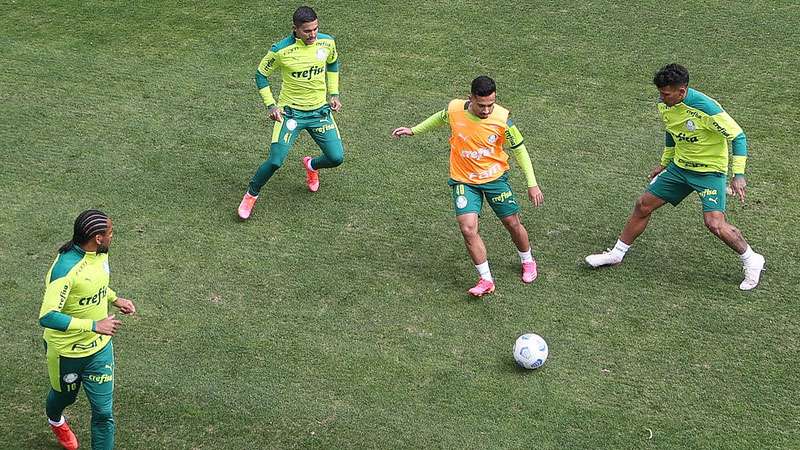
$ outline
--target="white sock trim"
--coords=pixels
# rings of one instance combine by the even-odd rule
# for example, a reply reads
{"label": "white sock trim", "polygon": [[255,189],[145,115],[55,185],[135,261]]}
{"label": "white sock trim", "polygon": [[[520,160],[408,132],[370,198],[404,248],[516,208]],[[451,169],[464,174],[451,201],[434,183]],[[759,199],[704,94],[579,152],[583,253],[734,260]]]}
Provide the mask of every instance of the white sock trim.
{"label": "white sock trim", "polygon": [[50,425],[56,426],[60,426],[64,424],[65,422],[65,417],[62,415],[59,422],[55,422],[48,418],[48,421]]}
{"label": "white sock trim", "polygon": [[614,247],[614,250],[617,250],[623,254],[624,254],[629,250],[630,246],[630,245],[626,244],[622,241],[618,239]]}
{"label": "white sock trim", "polygon": [[479,274],[481,278],[486,280],[489,281],[493,281],[493,279],[490,270],[488,260],[481,264],[475,265],[475,267]]}
{"label": "white sock trim", "polygon": [[750,246],[748,245],[744,252],[740,255],[740,259],[744,262],[754,255],[754,252]]}
{"label": "white sock trim", "polygon": [[531,247],[528,251],[524,252],[522,252],[518,250],[518,254],[520,258],[522,263],[528,262],[532,262],[533,260],[532,253],[532,249]]}

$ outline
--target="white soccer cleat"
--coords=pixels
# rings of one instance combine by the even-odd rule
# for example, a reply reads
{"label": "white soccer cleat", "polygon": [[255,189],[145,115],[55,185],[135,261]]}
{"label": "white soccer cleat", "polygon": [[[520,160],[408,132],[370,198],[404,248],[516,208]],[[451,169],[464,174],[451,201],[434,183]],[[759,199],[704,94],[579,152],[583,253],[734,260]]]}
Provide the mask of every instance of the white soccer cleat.
{"label": "white soccer cleat", "polygon": [[756,253],[750,258],[751,260],[750,264],[744,266],[743,269],[745,276],[739,287],[741,290],[748,291],[753,289],[759,284],[761,273],[764,270],[765,260],[764,256]]}
{"label": "white soccer cleat", "polygon": [[585,259],[586,263],[592,267],[596,268],[597,267],[612,265],[617,265],[621,263],[623,258],[611,249],[606,249],[608,250],[600,254],[596,254],[588,255]]}

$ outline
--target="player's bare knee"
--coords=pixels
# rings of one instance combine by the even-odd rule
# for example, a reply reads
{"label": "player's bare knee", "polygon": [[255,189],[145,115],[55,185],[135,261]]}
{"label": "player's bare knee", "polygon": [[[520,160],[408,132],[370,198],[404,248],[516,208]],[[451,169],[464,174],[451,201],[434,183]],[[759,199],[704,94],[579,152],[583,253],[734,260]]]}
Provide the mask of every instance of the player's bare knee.
{"label": "player's bare knee", "polygon": [[460,224],[460,229],[463,236],[467,239],[475,239],[478,235],[478,226],[475,224]]}
{"label": "player's bare knee", "polygon": [[704,219],[705,225],[710,232],[718,237],[722,233],[724,228],[726,224],[725,220],[717,217],[707,217]]}
{"label": "player's bare knee", "polygon": [[635,203],[633,213],[634,216],[639,217],[645,217],[649,216],[652,212],[652,208],[648,207],[640,197]]}

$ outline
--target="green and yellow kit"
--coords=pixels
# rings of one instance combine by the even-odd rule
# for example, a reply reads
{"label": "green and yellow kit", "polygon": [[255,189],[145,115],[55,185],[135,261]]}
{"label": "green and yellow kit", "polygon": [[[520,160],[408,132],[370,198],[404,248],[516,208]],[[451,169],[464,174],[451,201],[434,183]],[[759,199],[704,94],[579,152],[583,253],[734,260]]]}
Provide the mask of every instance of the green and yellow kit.
{"label": "green and yellow kit", "polygon": [[734,175],[744,174],[747,155],[747,143],[745,134],[739,126],[716,101],[695,89],[689,88],[683,101],[671,107],[662,102],[658,102],[658,108],[666,129],[665,138],[665,147],[661,160],[661,165],[666,167],[671,161],[681,168],[697,172],[714,172],[728,174],[729,150],[728,142],[731,142],[732,152],[732,170]]}
{"label": "green and yellow kit", "polygon": [[107,253],[86,252],[77,246],[73,246],[70,250],[59,254],[47,273],[46,288],[39,314],[39,323],[45,328],[44,337],[49,351],[65,357],[76,358],[89,356],[100,351],[110,342],[110,338],[94,332],[95,322],[106,318],[108,314],[108,303],[116,300],[117,295],[109,286],[110,271]]}
{"label": "green and yellow kit", "polygon": [[[307,45],[293,34],[274,44],[259,64],[256,74],[256,83],[264,103],[268,107],[275,105],[280,107],[287,106],[294,109],[305,111],[316,110],[327,103],[327,94],[339,95],[339,62],[334,37],[319,32],[316,42]],[[276,103],[271,91],[268,77],[276,70],[280,71],[282,83],[278,102]]]}

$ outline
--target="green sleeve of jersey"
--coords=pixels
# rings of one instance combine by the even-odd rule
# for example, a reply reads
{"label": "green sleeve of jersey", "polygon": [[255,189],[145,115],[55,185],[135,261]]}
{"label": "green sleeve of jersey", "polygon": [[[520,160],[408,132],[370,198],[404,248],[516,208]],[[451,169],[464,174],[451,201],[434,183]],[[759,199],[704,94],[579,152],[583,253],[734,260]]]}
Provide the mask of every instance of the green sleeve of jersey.
{"label": "green sleeve of jersey", "polygon": [[339,95],[339,67],[340,67],[337,50],[336,50],[335,41],[331,47],[331,50],[326,61],[326,82],[327,90],[330,95]]}
{"label": "green sleeve of jersey", "polygon": [[673,137],[669,132],[665,132],[665,145],[660,161],[660,165],[665,167],[673,160],[675,152],[675,142]]}
{"label": "green sleeve of jersey", "polygon": [[54,311],[49,311],[43,316],[39,319],[39,323],[42,327],[54,329],[60,331],[66,331],[68,328],[72,317],[66,314],[60,312]]}
{"label": "green sleeve of jersey", "polygon": [[414,135],[424,133],[440,127],[446,125],[448,122],[448,114],[446,109],[435,113],[429,117],[419,124],[411,128],[411,130]]}
{"label": "green sleeve of jersey", "polygon": [[118,297],[117,293],[112,289],[108,286],[107,295],[107,300],[109,303],[113,303]]}
{"label": "green sleeve of jersey", "polygon": [[276,103],[270,89],[268,77],[272,74],[279,63],[278,57],[276,53],[270,51],[261,61],[257,69],[255,77],[256,84],[263,101],[266,106],[271,106]]}
{"label": "green sleeve of jersey", "polygon": [[39,320],[40,325],[46,328],[50,328],[60,331],[94,331],[94,321],[90,319],[79,319],[63,313],[55,311],[50,311]]}
{"label": "green sleeve of jersey", "polygon": [[732,141],[731,145],[732,147],[732,151],[733,155],[742,156],[746,157],[748,153],[746,136],[744,132],[740,132]]}
{"label": "green sleeve of jersey", "polygon": [[326,71],[326,82],[327,90],[330,95],[335,96],[339,95],[339,75],[338,71],[332,72],[334,71]]}
{"label": "green sleeve of jersey", "polygon": [[512,120],[508,119],[507,123],[508,127],[505,133],[505,137],[516,162],[526,177],[527,187],[538,186],[530,156],[524,144],[524,138],[516,125],[514,125]]}

